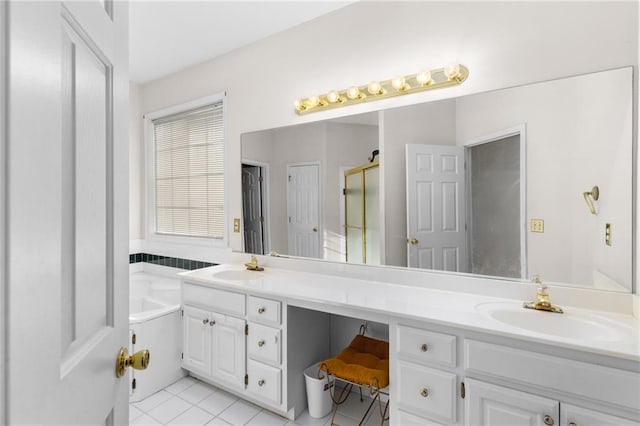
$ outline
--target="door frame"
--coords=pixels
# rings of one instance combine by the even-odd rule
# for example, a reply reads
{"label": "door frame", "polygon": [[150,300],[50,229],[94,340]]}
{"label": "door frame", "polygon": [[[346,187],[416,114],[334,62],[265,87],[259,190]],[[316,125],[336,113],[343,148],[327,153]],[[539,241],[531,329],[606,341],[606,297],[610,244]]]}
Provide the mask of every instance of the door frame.
{"label": "door frame", "polygon": [[[261,207],[262,211],[261,213],[264,218],[262,223],[263,241],[263,250],[264,254],[269,254],[271,245],[269,228],[270,220],[270,207],[269,203],[270,197],[269,190],[270,168],[269,163],[255,160],[243,159],[241,161],[241,166],[246,165],[260,167],[263,180],[261,183]],[[243,235],[242,241],[243,253],[245,250],[245,239]]]}
{"label": "door frame", "polygon": [[7,2],[0,1],[0,77],[0,123],[0,250],[0,424],[8,424],[8,419],[5,406],[7,386],[6,376],[7,366],[6,362],[7,334],[8,313],[7,298],[7,246],[6,231],[7,223],[6,219],[7,199],[7,161],[6,157],[7,139],[7,118],[8,106],[6,80],[7,70],[7,49],[8,33]]}
{"label": "door frame", "polygon": [[[527,278],[528,274],[527,261],[527,211],[526,160],[527,144],[526,123],[522,123],[513,127],[501,130],[472,139],[463,143],[465,150],[465,163],[467,167],[465,179],[467,188],[465,196],[467,206],[466,210],[467,218],[472,218],[471,187],[471,165],[469,160],[470,148],[514,136],[519,136],[520,150],[520,229],[521,233],[520,244],[520,256],[521,278]],[[471,254],[471,247],[472,221],[469,220],[467,230],[467,245],[469,254]],[[468,256],[469,270],[471,270],[471,261],[472,255]]]}
{"label": "door frame", "polygon": [[294,162],[286,163],[285,174],[286,199],[287,225],[287,243],[289,240],[290,227],[288,219],[290,194],[289,190],[288,179],[290,168],[294,167],[314,165],[318,167],[318,245],[319,259],[324,259],[323,242],[323,214],[322,197],[323,193],[322,178],[322,166],[320,161],[305,161],[303,162]]}

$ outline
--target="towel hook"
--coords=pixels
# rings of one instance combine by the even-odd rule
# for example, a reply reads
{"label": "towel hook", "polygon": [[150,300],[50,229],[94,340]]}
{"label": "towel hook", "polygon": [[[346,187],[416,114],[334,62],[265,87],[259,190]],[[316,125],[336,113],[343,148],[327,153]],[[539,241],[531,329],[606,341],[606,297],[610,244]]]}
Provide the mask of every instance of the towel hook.
{"label": "towel hook", "polygon": [[583,196],[588,206],[591,213],[593,214],[597,214],[595,207],[592,200],[598,201],[599,197],[599,188],[596,184],[589,193],[588,191],[583,193]]}

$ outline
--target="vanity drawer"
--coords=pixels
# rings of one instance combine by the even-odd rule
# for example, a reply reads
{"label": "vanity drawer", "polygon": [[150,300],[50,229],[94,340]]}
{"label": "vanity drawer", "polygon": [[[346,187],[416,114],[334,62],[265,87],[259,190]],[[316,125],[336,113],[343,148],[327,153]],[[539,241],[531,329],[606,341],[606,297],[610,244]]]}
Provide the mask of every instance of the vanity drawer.
{"label": "vanity drawer", "polygon": [[247,304],[248,310],[248,316],[250,321],[257,322],[269,325],[279,326],[281,323],[281,301],[266,299],[254,296],[248,296],[248,300]]}
{"label": "vanity drawer", "polygon": [[397,344],[396,351],[400,358],[409,360],[425,364],[436,364],[448,367],[456,367],[456,337],[451,335],[433,332],[400,324],[397,327]]}
{"label": "vanity drawer", "polygon": [[247,350],[250,358],[277,365],[281,364],[281,330],[266,326],[254,323],[248,323]]}
{"label": "vanity drawer", "polygon": [[252,360],[248,360],[247,365],[248,383],[247,388],[249,393],[258,398],[276,405],[280,405],[281,401],[281,370]]}
{"label": "vanity drawer", "polygon": [[405,362],[399,360],[397,382],[403,384],[397,389],[398,395],[398,407],[427,416],[437,416],[448,421],[455,422],[456,412],[456,375],[451,373],[441,371]]}
{"label": "vanity drawer", "polygon": [[187,304],[201,307],[218,312],[240,316],[245,316],[245,295],[238,293],[197,285],[187,283],[183,283],[182,292],[183,304]]}

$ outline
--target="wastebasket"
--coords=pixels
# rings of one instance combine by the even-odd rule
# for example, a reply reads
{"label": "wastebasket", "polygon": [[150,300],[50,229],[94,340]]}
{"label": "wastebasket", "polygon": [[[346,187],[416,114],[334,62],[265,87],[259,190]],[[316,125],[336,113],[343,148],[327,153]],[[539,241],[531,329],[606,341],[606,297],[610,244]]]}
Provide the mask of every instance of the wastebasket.
{"label": "wastebasket", "polygon": [[332,401],[330,393],[335,384],[335,378],[330,375],[327,382],[326,372],[319,370],[316,363],[306,369],[304,372],[308,405],[308,411],[310,416],[314,418],[320,418],[324,417],[330,413],[332,408]]}

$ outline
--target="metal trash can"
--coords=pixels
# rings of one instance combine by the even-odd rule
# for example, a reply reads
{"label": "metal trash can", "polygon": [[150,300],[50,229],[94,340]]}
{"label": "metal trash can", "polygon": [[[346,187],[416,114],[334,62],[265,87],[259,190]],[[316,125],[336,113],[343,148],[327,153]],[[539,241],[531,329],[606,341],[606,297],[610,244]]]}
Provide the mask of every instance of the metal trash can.
{"label": "metal trash can", "polygon": [[335,385],[335,378],[329,375],[329,381],[327,381],[326,372],[319,370],[317,364],[313,364],[304,371],[309,415],[314,418],[320,418],[324,417],[330,413],[332,408],[331,390]]}

